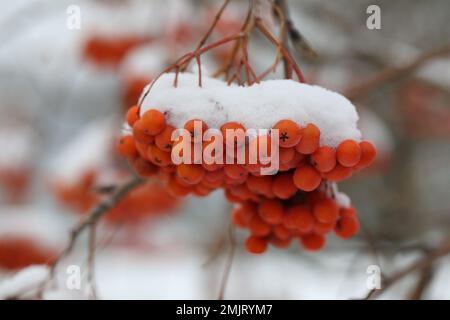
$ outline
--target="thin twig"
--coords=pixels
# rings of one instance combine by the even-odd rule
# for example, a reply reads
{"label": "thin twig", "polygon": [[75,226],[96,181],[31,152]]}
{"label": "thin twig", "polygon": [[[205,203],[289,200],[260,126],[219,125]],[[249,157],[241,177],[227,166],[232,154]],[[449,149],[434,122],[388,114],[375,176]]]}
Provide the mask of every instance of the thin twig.
{"label": "thin twig", "polygon": [[358,84],[348,88],[344,91],[344,95],[351,100],[355,100],[365,96],[387,83],[394,81],[411,73],[430,60],[441,57],[446,55],[450,55],[450,45],[447,45],[440,48],[424,53],[413,61],[403,66],[397,68],[389,67],[384,69],[380,72],[364,81],[359,81]]}
{"label": "thin twig", "polygon": [[[309,58],[317,58],[317,53],[311,46],[307,40],[295,26],[291,18],[289,13],[290,11],[286,0],[274,0],[274,7],[278,7],[280,11],[284,17],[284,23],[286,31],[294,47],[297,52],[305,54]],[[277,17],[280,18],[278,10],[274,10]]]}
{"label": "thin twig", "polygon": [[89,215],[84,218],[81,222],[74,227],[70,234],[70,238],[68,243],[64,250],[60,253],[50,266],[49,275],[45,281],[42,284],[38,292],[38,296],[42,296],[42,294],[45,289],[47,284],[53,280],[57,268],[61,261],[71,253],[79,236],[85,229],[94,225],[111,209],[115,207],[128,193],[144,182],[144,180],[138,177],[136,177],[123,185],[116,188],[115,192],[107,199],[101,203],[91,211]]}
{"label": "thin twig", "polygon": [[236,243],[234,229],[233,225],[230,222],[229,227],[228,233],[229,241],[229,248],[226,260],[226,262],[224,270],[222,277],[219,293],[218,297],[219,301],[224,299],[225,292],[234,258]]}
{"label": "thin twig", "polygon": [[93,223],[89,228],[89,241],[88,239],[89,244],[88,257],[88,265],[87,282],[91,292],[91,295],[94,300],[98,299],[95,277],[95,265],[96,243],[96,231],[97,223]]}
{"label": "thin twig", "polygon": [[377,298],[389,288],[403,278],[408,275],[417,271],[422,270],[431,266],[437,260],[449,254],[450,254],[450,239],[446,239],[435,249],[431,251],[423,257],[417,260],[411,264],[404,268],[398,271],[391,276],[384,278],[382,282],[382,289],[373,289],[369,291],[364,299],[368,300]]}
{"label": "thin twig", "polygon": [[432,266],[428,266],[421,271],[418,281],[412,291],[408,294],[407,299],[412,300],[421,300],[423,297],[426,290],[431,282],[433,278],[433,268]]}

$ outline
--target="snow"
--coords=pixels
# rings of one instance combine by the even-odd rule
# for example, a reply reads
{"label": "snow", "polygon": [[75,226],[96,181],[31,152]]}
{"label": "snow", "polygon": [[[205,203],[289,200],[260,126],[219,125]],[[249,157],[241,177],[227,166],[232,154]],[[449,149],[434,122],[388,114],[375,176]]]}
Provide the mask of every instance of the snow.
{"label": "snow", "polygon": [[48,211],[44,208],[39,208],[31,205],[29,206],[21,206],[1,207],[0,216],[0,238],[24,238],[29,239],[49,249],[60,250],[60,246],[67,241],[68,233],[68,226],[61,225],[55,217],[55,215],[48,215]]}
{"label": "snow", "polygon": [[51,161],[49,171],[55,179],[60,179],[67,182],[75,182],[86,170],[99,169],[104,168],[108,161],[109,156],[112,154],[114,143],[114,119],[109,118],[102,120],[94,120],[83,127],[79,134],[74,137],[72,141],[69,141],[64,149]]}
{"label": "snow", "polygon": [[186,121],[195,118],[199,118],[205,121],[210,128],[218,128],[227,121],[239,121],[248,129],[267,129],[272,127],[278,120],[291,119],[303,126],[309,123],[317,125],[321,131],[321,145],[335,147],[342,141],[346,139],[361,140],[361,134],[357,127],[358,115],[352,103],[341,95],[318,86],[299,83],[292,80],[269,80],[247,87],[232,85],[228,86],[224,81],[203,76],[203,87],[198,87],[198,76],[190,73],[179,74],[178,87],[173,87],[174,73],[167,73],[158,78],[149,93],[142,102],[141,114],[150,109],[157,109],[165,113],[169,123],[177,127],[182,127]]}
{"label": "snow", "polygon": [[121,65],[121,72],[125,78],[135,76],[142,76],[144,77],[155,76],[159,74],[165,63],[170,55],[169,51],[159,44],[148,44],[150,45],[141,46],[131,51],[125,58]]}
{"label": "snow", "polygon": [[450,59],[446,58],[441,58],[443,59],[438,59],[428,62],[417,71],[417,76],[422,79],[427,81],[433,84],[441,87],[445,89],[450,89]]}
{"label": "snow", "polygon": [[0,283],[0,299],[6,299],[16,297],[23,297],[24,294],[32,296],[36,291],[41,283],[47,278],[49,273],[49,268],[46,266],[40,265],[36,265],[25,268],[12,277],[7,279]]}
{"label": "snow", "polygon": [[0,154],[0,168],[5,169],[12,169],[21,168],[29,166],[31,161],[34,150],[34,140],[33,142],[34,134],[31,128],[23,126],[2,126],[0,129],[0,144],[2,147],[2,151]]}

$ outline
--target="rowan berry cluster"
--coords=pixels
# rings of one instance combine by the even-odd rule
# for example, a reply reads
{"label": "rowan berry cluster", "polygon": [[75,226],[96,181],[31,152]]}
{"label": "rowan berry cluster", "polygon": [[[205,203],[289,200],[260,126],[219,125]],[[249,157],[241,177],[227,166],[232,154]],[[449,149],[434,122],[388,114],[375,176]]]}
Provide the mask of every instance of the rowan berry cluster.
{"label": "rowan berry cluster", "polygon": [[246,248],[249,252],[257,254],[263,253],[271,243],[276,248],[285,248],[289,246],[293,239],[298,239],[305,250],[314,251],[322,249],[326,242],[326,235],[333,231],[340,238],[347,239],[356,234],[359,228],[359,224],[355,209],[351,207],[340,207],[338,203],[324,192],[316,190],[311,192],[299,192],[293,197],[287,200],[283,200],[276,197],[270,198],[265,198],[257,203],[251,200],[243,202],[239,199],[229,197],[229,199],[239,203],[232,212],[232,223],[239,227],[248,229],[250,233],[245,243]]}
{"label": "rowan berry cluster", "polygon": [[[322,248],[325,243],[325,234],[334,230],[339,237],[347,238],[357,233],[359,225],[354,208],[340,206],[335,198],[336,194],[329,191],[331,184],[348,178],[354,172],[370,165],[375,157],[376,149],[370,142],[364,141],[344,140],[335,148],[320,145],[320,129],[311,123],[303,127],[288,119],[277,121],[269,131],[278,130],[279,170],[269,175],[261,175],[261,169],[269,166],[258,158],[255,164],[249,161],[246,152],[244,163],[223,161],[215,163],[198,162],[173,164],[171,153],[180,140],[172,141],[172,133],[177,128],[167,123],[165,114],[155,109],[148,110],[141,115],[138,107],[134,106],[127,112],[127,122],[133,132],[122,137],[118,144],[118,152],[127,158],[137,173],[144,177],[157,175],[173,196],[185,196],[189,194],[205,196],[215,189],[223,188],[228,200],[239,204],[233,213],[232,222],[238,226],[248,228],[251,234],[246,243],[246,248],[253,253],[264,252],[269,242],[278,247],[286,247],[292,238],[299,238],[306,249],[315,250]],[[235,150],[247,146],[244,150],[252,150],[251,145],[256,143],[256,150],[264,148],[269,155],[273,152],[270,134],[256,136],[252,139],[239,139],[239,133],[234,141],[223,140],[224,147],[232,145]],[[195,148],[196,140],[202,138],[195,136],[194,121],[201,122],[202,133],[208,129],[207,124],[199,119],[191,119],[183,126],[192,136],[190,148]],[[227,122],[222,125],[220,129],[224,136],[227,129],[243,133],[246,129],[240,122]],[[204,142],[200,145],[203,151],[208,148],[209,142]],[[243,145],[239,145],[238,141],[244,141]]]}

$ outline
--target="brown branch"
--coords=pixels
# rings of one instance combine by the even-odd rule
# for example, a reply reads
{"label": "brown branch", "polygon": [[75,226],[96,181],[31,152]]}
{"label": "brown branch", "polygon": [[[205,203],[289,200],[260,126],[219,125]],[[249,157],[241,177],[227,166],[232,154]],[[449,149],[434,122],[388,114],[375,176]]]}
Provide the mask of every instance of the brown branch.
{"label": "brown branch", "polygon": [[[304,77],[300,69],[290,54],[286,49],[276,38],[269,30],[262,21],[261,19],[256,19],[255,24],[256,26],[267,39],[275,46],[281,51],[283,57],[286,61],[286,63],[291,67],[288,69],[293,69],[297,77],[300,82],[304,83],[305,81]],[[288,78],[292,77],[289,73]]]}
{"label": "brown branch", "polygon": [[96,243],[96,231],[97,223],[93,223],[89,228],[89,240],[88,261],[88,265],[87,282],[89,286],[91,291],[91,295],[94,300],[97,300],[98,298],[96,286],[95,275],[95,265]]}
{"label": "brown branch", "polygon": [[144,180],[138,177],[137,177],[117,188],[111,196],[96,207],[78,224],[74,227],[70,234],[70,238],[66,247],[53,262],[50,266],[49,275],[47,279],[42,284],[38,292],[38,296],[42,297],[42,294],[45,289],[47,284],[52,281],[56,273],[56,269],[62,260],[72,252],[76,242],[81,233],[86,229],[96,224],[109,210],[113,208],[131,191],[144,182]]}
{"label": "brown branch", "polygon": [[425,291],[431,282],[433,278],[433,270],[432,266],[428,266],[421,271],[418,281],[412,291],[409,293],[407,298],[410,300],[421,300],[423,297]]}
{"label": "brown branch", "polygon": [[[316,52],[309,43],[306,39],[301,33],[295,26],[289,14],[290,10],[286,1],[287,0],[275,0],[274,5],[280,9],[278,10],[282,13],[284,20],[284,24],[286,32],[290,39],[293,46],[298,53],[302,53],[311,59],[316,58],[318,56]],[[274,10],[276,17],[280,19],[280,16],[276,9]]]}
{"label": "brown branch", "polygon": [[222,277],[219,293],[218,297],[219,301],[224,299],[225,292],[234,258],[236,243],[234,229],[233,225],[230,222],[229,227],[228,233],[229,245],[229,249],[226,260],[225,268]]}
{"label": "brown branch", "polygon": [[[213,22],[206,33],[201,39],[198,44],[195,50],[196,51],[200,50],[205,44],[208,39],[211,35],[220,19],[224,11],[228,5],[230,1],[231,0],[225,0],[224,2],[215,16]],[[185,71],[186,68],[188,64],[186,64],[182,66],[181,65],[180,70],[181,72]]]}
{"label": "brown branch", "polygon": [[351,100],[355,100],[365,96],[387,83],[394,81],[410,74],[427,62],[433,59],[450,54],[450,45],[446,45],[446,46],[424,53],[413,61],[403,66],[396,68],[389,67],[364,81],[359,81],[358,84],[348,88],[344,91],[344,95]]}
{"label": "brown branch", "polygon": [[368,292],[368,293],[364,299],[368,300],[377,298],[389,288],[402,279],[406,276],[413,273],[417,271],[423,270],[432,266],[434,262],[443,257],[450,254],[450,237],[441,243],[442,244],[424,256],[406,267],[398,271],[391,276],[385,277],[382,282],[382,289],[374,289]]}

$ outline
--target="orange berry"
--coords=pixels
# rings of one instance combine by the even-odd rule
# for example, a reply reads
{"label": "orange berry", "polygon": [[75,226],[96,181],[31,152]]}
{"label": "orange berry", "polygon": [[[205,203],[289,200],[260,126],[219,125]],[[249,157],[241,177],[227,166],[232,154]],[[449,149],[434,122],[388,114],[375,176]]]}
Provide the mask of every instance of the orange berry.
{"label": "orange berry", "polygon": [[270,242],[273,246],[279,248],[279,249],[283,249],[288,248],[291,242],[291,238],[283,239],[278,238],[276,237],[272,237],[270,240]]}
{"label": "orange berry", "polygon": [[147,150],[147,156],[150,161],[158,166],[162,167],[167,166],[171,164],[171,153],[169,152],[164,151],[160,149],[154,145],[150,145]]}
{"label": "orange berry", "polygon": [[230,190],[229,189],[225,189],[225,196],[227,200],[233,203],[241,203],[242,201],[241,199],[232,194]]}
{"label": "orange berry", "polygon": [[175,174],[174,177],[175,180],[181,185],[188,188],[193,188],[193,185],[188,182],[179,176],[180,175]]}
{"label": "orange berry", "polygon": [[291,173],[280,173],[275,176],[273,182],[272,186],[272,190],[275,196],[281,199],[286,200],[290,198],[297,192],[297,188],[293,181],[293,178]]}
{"label": "orange berry", "polygon": [[214,171],[207,171],[205,174],[205,180],[212,182],[218,181],[222,182],[224,178],[225,175],[223,170],[221,169]]}
{"label": "orange berry", "polygon": [[340,208],[339,212],[339,216],[342,217],[349,217],[356,218],[356,210],[352,207],[348,207],[350,208]]}
{"label": "orange berry", "polygon": [[167,188],[170,194],[171,194],[174,196],[184,196],[188,195],[191,190],[189,187],[186,187],[177,182],[175,178],[172,178],[169,182],[167,186]]}
{"label": "orange berry", "polygon": [[249,224],[245,222],[242,217],[239,213],[238,209],[234,209],[232,212],[231,219],[231,223],[232,221],[233,225],[243,228],[246,228],[248,225]]}
{"label": "orange berry", "polygon": [[151,135],[147,133],[143,126],[143,124],[141,120],[139,120],[134,123],[133,128],[133,137],[134,137],[136,141],[140,142],[140,143],[148,145],[153,143],[154,141],[154,136]]}
{"label": "orange berry", "polygon": [[144,129],[146,134],[149,134],[154,136],[162,132],[164,129],[166,125],[165,117],[163,113],[162,114],[159,110],[153,109],[151,109],[146,111],[143,115],[140,120]]}
{"label": "orange berry", "polygon": [[352,140],[344,140],[338,145],[336,152],[336,156],[339,163],[343,166],[348,167],[352,167],[358,164],[361,158],[361,149],[359,145],[356,141]]}
{"label": "orange berry", "polygon": [[337,218],[339,213],[339,209],[338,206],[334,200],[328,198],[317,201],[314,205],[313,208],[313,212],[314,216],[319,222],[324,223],[330,223],[334,222]]}
{"label": "orange berry", "polygon": [[[194,119],[187,121],[184,126],[184,130],[185,128],[191,135],[192,141],[202,141],[204,132],[208,129],[208,127],[206,123],[202,120],[198,119]],[[198,132],[198,136],[195,136],[195,123],[200,128],[200,132]]]}
{"label": "orange berry", "polygon": [[305,166],[298,167],[295,171],[293,176],[293,180],[296,187],[301,190],[309,192],[314,190],[320,185],[321,181],[321,177],[315,168],[309,165],[303,165]]}
{"label": "orange berry", "polygon": [[293,121],[289,120],[280,120],[274,125],[273,129],[279,129],[279,146],[286,148],[293,147],[299,143],[302,137],[301,130],[299,125]]}
{"label": "orange berry", "polygon": [[250,191],[251,191],[257,194],[267,195],[272,193],[272,179],[274,179],[270,176],[257,176],[251,175],[246,179],[246,184]]}
{"label": "orange berry", "polygon": [[130,135],[128,135],[123,137],[118,141],[117,148],[118,153],[122,156],[132,158],[137,156],[138,152],[135,145],[133,137]]}
{"label": "orange berry", "polygon": [[234,195],[243,200],[249,200],[251,199],[253,194],[252,193],[246,186],[245,184],[239,184],[241,185],[234,186],[230,188],[230,190]]}
{"label": "orange berry", "polygon": [[[241,124],[237,122],[228,122],[223,125],[222,125],[220,129],[222,133],[224,141],[227,145],[231,146],[238,147],[244,144],[245,142],[245,127]],[[227,132],[232,134],[231,139],[233,140],[229,141],[228,142],[227,136]]]}
{"label": "orange berry", "polygon": [[230,178],[229,176],[225,175],[224,180],[224,184],[228,186],[236,186],[245,183],[247,177],[237,178],[239,179]]}
{"label": "orange berry", "polygon": [[255,206],[250,204],[245,203],[245,204],[234,209],[232,213],[232,218],[233,224],[235,220],[237,222],[239,222],[234,224],[244,227],[247,227],[252,219],[254,215],[256,215],[257,212]]}
{"label": "orange berry", "polygon": [[265,222],[263,221],[259,215],[254,215],[250,221],[249,224],[249,229],[252,235],[259,236],[264,236],[268,235],[271,231],[271,227]]}
{"label": "orange berry", "polygon": [[195,195],[202,197],[206,196],[213,190],[209,188],[202,184],[197,184],[194,189],[193,192]]}
{"label": "orange berry", "polygon": [[139,107],[136,105],[135,105],[128,109],[126,116],[127,122],[131,128],[134,124],[139,118]]}
{"label": "orange berry", "polygon": [[280,161],[280,171],[285,172],[283,171],[288,171],[294,168],[295,168],[301,164],[304,165],[304,161],[306,156],[300,153],[296,152],[295,151],[293,159],[287,163],[281,163]]}
{"label": "orange berry", "polygon": [[173,126],[167,125],[162,132],[155,136],[155,145],[160,149],[167,152],[170,152],[172,148],[173,142],[171,139],[172,134],[175,129]]}
{"label": "orange berry", "polygon": [[334,229],[336,225],[336,221],[335,221],[328,223],[323,223],[316,221],[313,227],[313,229],[314,233],[324,235],[330,232]]}
{"label": "orange berry", "polygon": [[312,163],[319,172],[328,172],[332,170],[336,165],[336,157],[334,149],[333,149],[329,147],[319,147],[311,156]]}
{"label": "orange berry", "polygon": [[335,182],[339,182],[348,178],[352,173],[352,169],[349,167],[345,167],[339,164],[335,164],[337,165],[330,171],[325,173],[322,173],[322,177],[327,180]]}
{"label": "orange berry", "polygon": [[281,201],[273,199],[264,199],[259,205],[258,211],[261,218],[268,223],[272,224],[276,224],[280,223],[283,217],[283,206]]}
{"label": "orange berry", "polygon": [[136,172],[142,177],[149,177],[154,175],[157,173],[158,169],[155,165],[141,158],[136,158],[132,163],[132,165]]}
{"label": "orange berry", "polygon": [[367,141],[363,141],[359,143],[359,144],[361,151],[361,158],[358,164],[358,168],[359,166],[360,168],[369,166],[372,163],[376,156],[376,150],[375,146],[371,143]]}
{"label": "orange berry", "polygon": [[292,161],[294,158],[296,154],[296,152],[294,148],[280,148],[279,151],[279,163],[282,164],[286,164]]}
{"label": "orange berry", "polygon": [[290,238],[291,234],[290,230],[284,226],[282,225],[278,225],[273,228],[273,234],[279,239],[285,240]]}
{"label": "orange berry", "polygon": [[148,145],[146,144],[144,144],[135,140],[135,146],[140,156],[141,157],[147,160],[147,153]]}
{"label": "orange berry", "polygon": [[301,134],[302,136],[300,142],[296,145],[296,149],[299,153],[306,154],[311,154],[316,151],[319,146],[320,138],[320,131],[318,127],[313,124],[309,124],[304,128],[302,129]]}
{"label": "orange berry", "polygon": [[201,165],[191,164],[181,164],[177,166],[176,171],[177,174],[181,179],[189,184],[196,184],[200,182],[203,178],[205,175],[205,171],[202,167]]}
{"label": "orange berry", "polygon": [[301,242],[303,246],[306,250],[313,251],[317,251],[323,248],[326,242],[326,238],[322,235],[316,234],[310,234],[305,236],[301,237]]}
{"label": "orange berry", "polygon": [[247,171],[242,165],[236,164],[226,164],[223,169],[224,173],[229,177],[233,179],[241,179],[248,176],[248,172]]}
{"label": "orange berry", "polygon": [[208,173],[207,171],[204,178],[201,182],[203,185],[207,187],[212,189],[216,189],[222,186],[223,185],[223,181],[221,180],[217,180],[213,181],[209,180],[206,178]]}
{"label": "orange berry", "polygon": [[311,213],[305,206],[300,205],[296,205],[289,208],[283,220],[283,225],[290,229],[296,229],[302,232],[309,232],[312,228],[314,224],[314,219]]}
{"label": "orange berry", "polygon": [[359,230],[360,225],[356,217],[353,217],[345,216],[340,218],[336,225],[335,230],[336,235],[341,238],[346,239],[347,239],[355,235]]}
{"label": "orange berry", "polygon": [[251,236],[246,239],[245,244],[247,251],[253,254],[260,254],[264,253],[267,249],[267,240],[264,238],[255,236]]}

